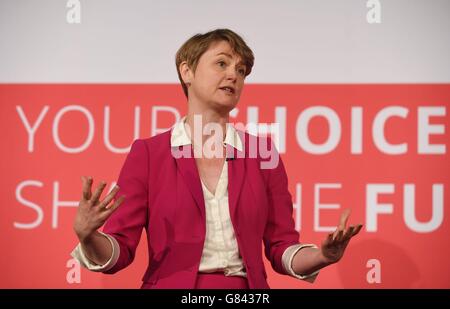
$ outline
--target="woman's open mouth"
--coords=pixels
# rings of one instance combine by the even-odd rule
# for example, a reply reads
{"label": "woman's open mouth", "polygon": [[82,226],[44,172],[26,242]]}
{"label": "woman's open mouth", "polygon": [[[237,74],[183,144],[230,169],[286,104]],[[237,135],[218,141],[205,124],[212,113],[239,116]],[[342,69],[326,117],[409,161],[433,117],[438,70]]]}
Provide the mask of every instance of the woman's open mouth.
{"label": "woman's open mouth", "polygon": [[224,91],[229,94],[233,94],[235,93],[235,89],[231,87],[230,87],[226,86],[228,87],[224,87],[218,88]]}

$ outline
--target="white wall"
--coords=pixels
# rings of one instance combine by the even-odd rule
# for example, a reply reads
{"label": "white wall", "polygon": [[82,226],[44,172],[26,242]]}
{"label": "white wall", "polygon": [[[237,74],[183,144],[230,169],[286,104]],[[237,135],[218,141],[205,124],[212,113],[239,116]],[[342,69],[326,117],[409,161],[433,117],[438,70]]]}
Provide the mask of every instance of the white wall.
{"label": "white wall", "polygon": [[70,24],[66,22],[67,0],[0,0],[0,83],[48,83],[80,82],[133,83],[178,83],[173,57],[179,46],[192,35],[219,27],[229,27],[242,35],[256,54],[255,68],[247,82],[255,83],[450,83],[450,0],[380,0],[382,8],[381,24],[369,24],[366,20],[366,0],[298,0],[286,1],[250,0],[189,1],[185,0],[81,0],[81,24]]}

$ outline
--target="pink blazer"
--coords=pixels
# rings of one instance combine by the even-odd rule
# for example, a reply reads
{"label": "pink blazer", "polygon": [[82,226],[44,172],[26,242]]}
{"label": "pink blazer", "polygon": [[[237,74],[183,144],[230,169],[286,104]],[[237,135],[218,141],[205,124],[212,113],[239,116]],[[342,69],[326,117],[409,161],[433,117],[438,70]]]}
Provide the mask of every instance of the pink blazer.
{"label": "pink blazer", "polygon": [[[147,232],[149,264],[143,279],[142,288],[178,288],[189,289],[194,288],[202,254],[206,228],[204,199],[200,180],[191,145],[175,147],[174,151],[186,151],[191,154],[191,158],[173,156],[170,144],[171,130],[150,138],[137,140],[133,144],[120,173],[118,184],[120,188],[117,196],[126,195],[125,201],[108,220],[103,231],[117,238],[120,248],[120,255],[116,264],[105,273],[114,273],[124,268],[132,262],[144,227]],[[227,144],[227,154],[235,159],[228,161],[228,171],[229,183],[228,188],[230,215],[239,248],[247,273],[249,288],[265,289],[269,288],[262,256],[262,243],[264,242],[265,254],[276,272],[286,274],[282,265],[282,255],[287,247],[298,243],[299,235],[294,226],[292,198],[288,190],[288,180],[281,158],[274,169],[261,169],[260,164],[264,159],[259,155],[255,158],[249,157],[249,139],[262,139],[237,130],[244,143],[244,151],[240,152]],[[271,155],[278,155],[274,146],[271,144]]]}

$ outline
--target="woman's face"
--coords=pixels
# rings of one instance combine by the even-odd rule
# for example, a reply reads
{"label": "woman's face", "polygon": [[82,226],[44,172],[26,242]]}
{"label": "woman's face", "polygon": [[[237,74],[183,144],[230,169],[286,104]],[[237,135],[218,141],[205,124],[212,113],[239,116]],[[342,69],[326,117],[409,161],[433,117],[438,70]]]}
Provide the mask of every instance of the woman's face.
{"label": "woman's face", "polygon": [[229,112],[235,107],[239,100],[244,83],[246,69],[245,65],[241,62],[241,58],[233,52],[228,42],[224,41],[220,41],[211,44],[209,48],[200,58],[195,72],[190,80],[189,95],[189,99],[199,102],[203,107],[223,111]]}

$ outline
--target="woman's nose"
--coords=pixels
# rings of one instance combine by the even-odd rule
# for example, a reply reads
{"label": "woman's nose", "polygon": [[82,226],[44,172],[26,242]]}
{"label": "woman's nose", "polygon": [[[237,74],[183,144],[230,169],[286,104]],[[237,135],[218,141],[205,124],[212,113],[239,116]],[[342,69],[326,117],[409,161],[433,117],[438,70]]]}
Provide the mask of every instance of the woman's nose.
{"label": "woman's nose", "polygon": [[230,79],[235,80],[237,77],[237,72],[236,68],[235,68],[231,66],[230,66],[227,71],[227,78]]}

